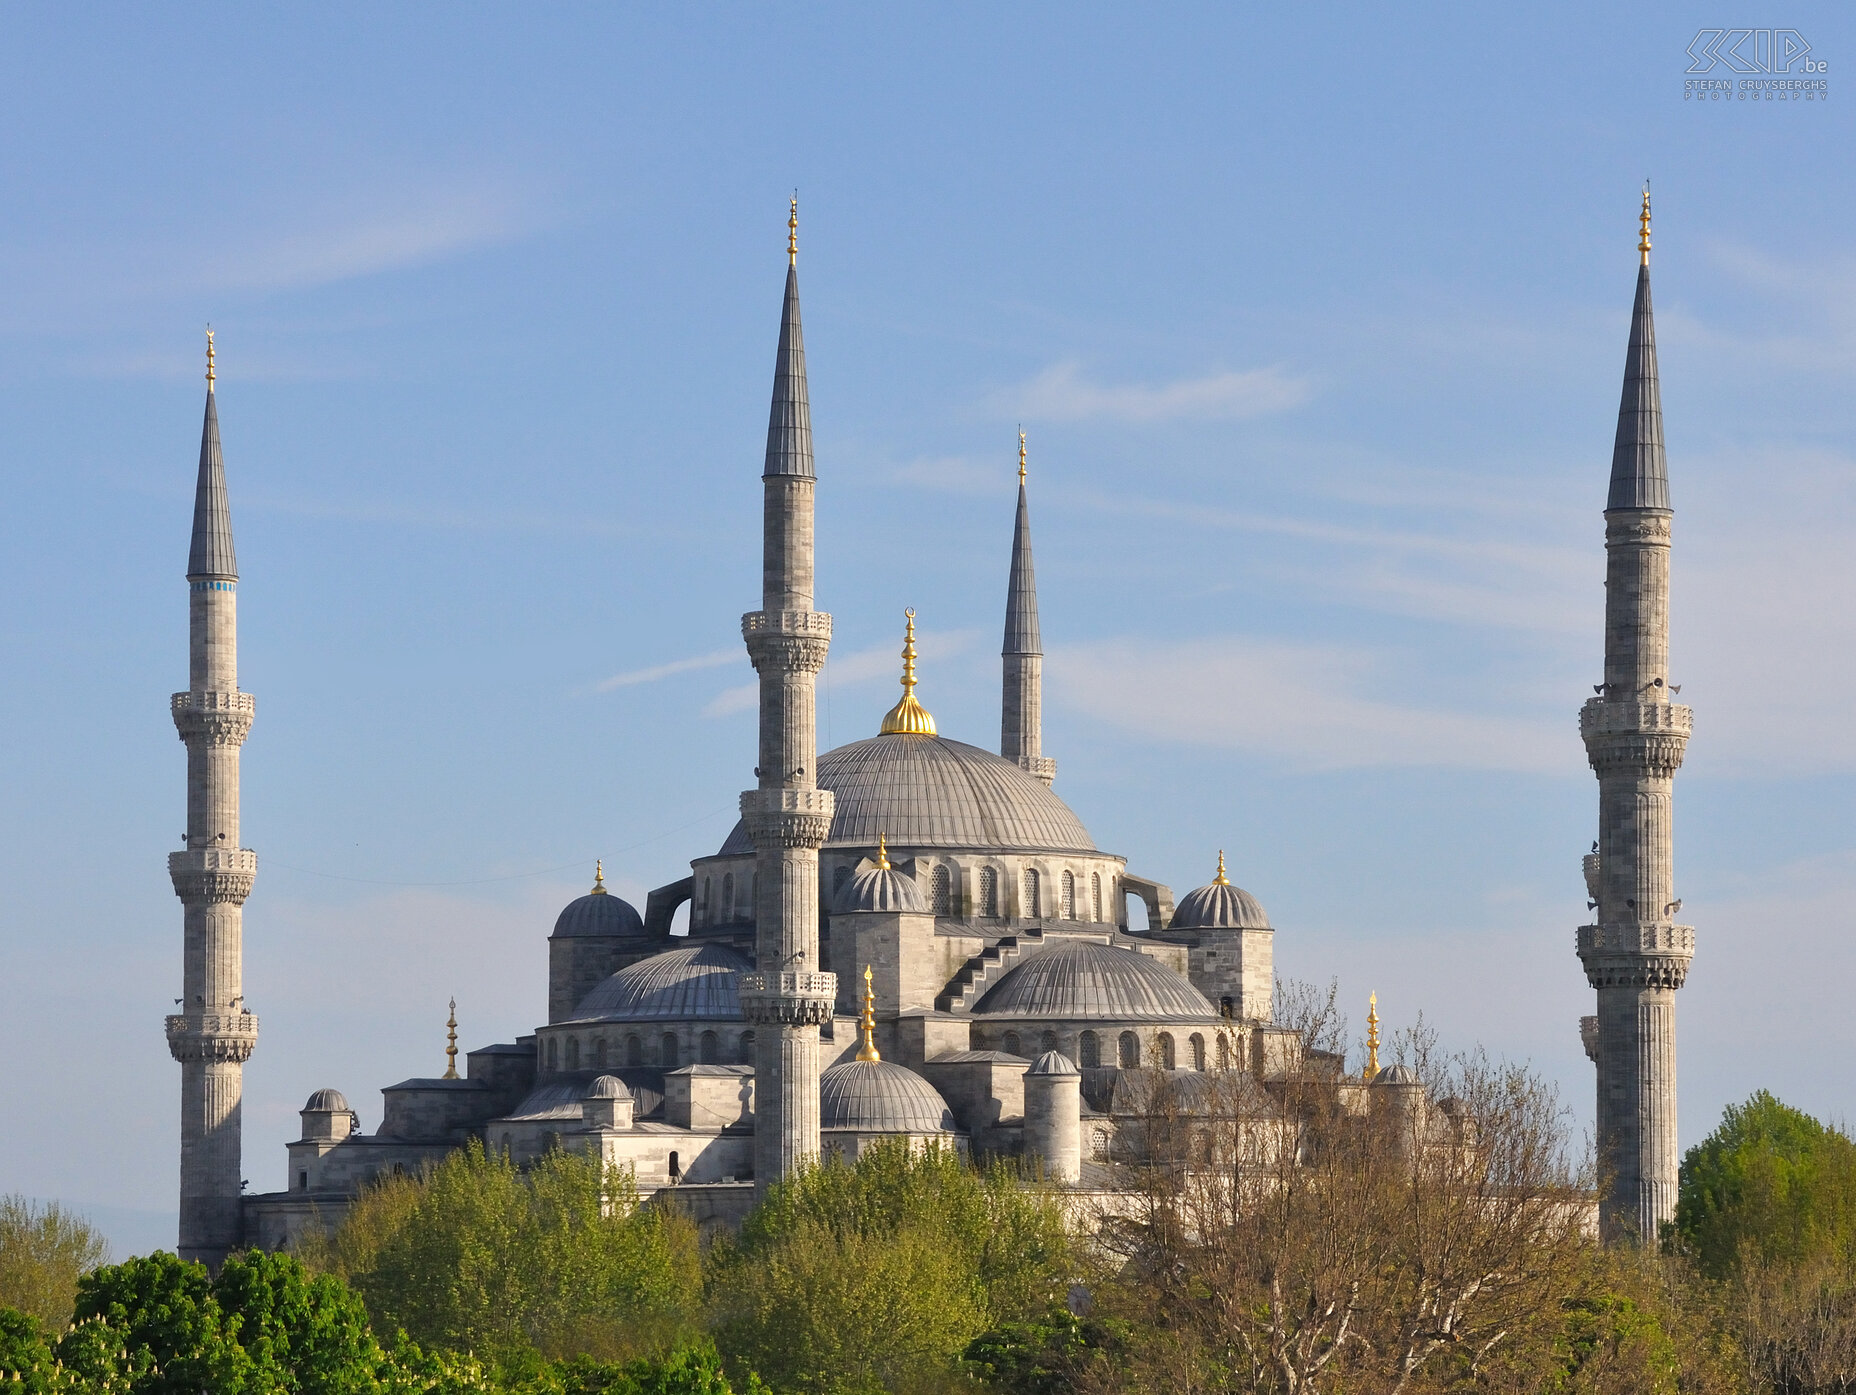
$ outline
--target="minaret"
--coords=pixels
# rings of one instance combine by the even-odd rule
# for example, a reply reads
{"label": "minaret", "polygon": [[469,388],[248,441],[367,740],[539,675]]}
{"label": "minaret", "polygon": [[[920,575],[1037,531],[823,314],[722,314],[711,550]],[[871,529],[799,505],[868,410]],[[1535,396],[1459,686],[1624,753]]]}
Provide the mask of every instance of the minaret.
{"label": "minaret", "polygon": [[1604,682],[1581,710],[1580,728],[1600,789],[1598,848],[1588,862],[1596,923],[1578,930],[1578,953],[1597,996],[1597,1128],[1602,1179],[1601,1230],[1610,1239],[1637,1237],[1654,1245],[1662,1223],[1673,1218],[1677,1189],[1675,992],[1683,985],[1694,947],[1694,929],[1673,923],[1680,904],[1673,892],[1672,785],[1691,730],[1690,708],[1672,703],[1667,668],[1668,602],[1671,524],[1650,289],[1650,200],[1646,185],[1641,213],[1640,262],[1605,517],[1607,554]]}
{"label": "minaret", "polygon": [[1049,785],[1053,782],[1057,762],[1041,755],[1041,688],[1042,654],[1028,510],[1025,432],[1019,431],[1019,491],[1008,584],[1008,596],[1003,642],[1002,755]]}
{"label": "minaret", "polygon": [[207,390],[188,569],[190,654],[188,690],[171,696],[171,714],[187,752],[187,830],[184,850],[169,854],[170,877],[184,908],[183,995],[179,1012],[165,1018],[169,1049],[182,1068],[179,1254],[215,1267],[241,1242],[241,1069],[255,1046],[259,1023],[245,1007],[242,991],[242,907],[255,879],[256,856],[239,844],[239,752],[254,717],[254,699],[237,685],[236,593],[237,573],[215,403],[212,334],[208,331]]}
{"label": "minaret", "polygon": [[763,475],[764,504],[762,609],[742,616],[743,636],[760,681],[758,787],[741,795],[741,810],[755,850],[756,971],[740,978],[743,1013],[755,1024],[756,1113],[754,1171],[759,1192],[819,1154],[819,1026],[831,1019],[836,975],[819,972],[818,852],[829,832],[835,799],[815,784],[816,746],[815,683],[830,646],[831,616],[813,609],[815,476],[796,267],[796,198],[789,219],[789,258]]}

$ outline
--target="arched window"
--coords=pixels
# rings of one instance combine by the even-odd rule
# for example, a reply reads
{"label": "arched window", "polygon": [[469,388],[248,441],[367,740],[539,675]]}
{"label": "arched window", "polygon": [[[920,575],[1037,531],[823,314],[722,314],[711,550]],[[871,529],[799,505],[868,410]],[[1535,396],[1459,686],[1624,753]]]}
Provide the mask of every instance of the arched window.
{"label": "arched window", "polygon": [[1192,1066],[1193,1070],[1203,1072],[1206,1068],[1206,1057],[1205,1042],[1202,1034],[1194,1033],[1189,1037],[1189,1048]]}
{"label": "arched window", "polygon": [[741,1032],[738,1045],[738,1064],[752,1064],[755,1041],[755,1033],[751,1030]]}
{"label": "arched window", "polygon": [[1100,1054],[1098,1038],[1095,1032],[1086,1030],[1080,1034],[1079,1042],[1080,1066],[1084,1068],[1097,1068],[1100,1064]]}
{"label": "arched window", "polygon": [[547,1068],[550,1072],[559,1070],[559,1051],[558,1040],[551,1037],[547,1043]]}
{"label": "arched window", "polygon": [[1074,873],[1066,869],[1062,875],[1061,886],[1061,903],[1062,917],[1067,920],[1076,920],[1076,886]]}
{"label": "arched window", "polygon": [[1227,1019],[1232,1019],[1234,1015],[1235,1004],[1232,996],[1223,996],[1220,1000],[1220,1015]]}
{"label": "arched window", "polygon": [[1131,1031],[1123,1031],[1119,1038],[1119,1065],[1124,1069],[1138,1068],[1140,1064],[1140,1044],[1137,1035]]}
{"label": "arched window", "polygon": [[946,863],[937,863],[933,869],[931,882],[932,890],[932,909],[937,916],[947,916],[952,914],[952,883],[951,870]]}
{"label": "arched window", "polygon": [[593,1050],[595,1068],[603,1071],[608,1066],[608,1047],[606,1039],[602,1036],[595,1039]]}
{"label": "arched window", "polygon": [[731,872],[724,875],[722,886],[722,902],[718,919],[725,923],[734,920],[734,874]]}
{"label": "arched window", "polygon": [[1040,890],[1040,873],[1035,869],[1026,869],[1024,876],[1024,903],[1023,911],[1024,917],[1034,919],[1042,917]]}
{"label": "arched window", "polygon": [[632,1067],[643,1066],[643,1052],[641,1038],[634,1034],[627,1037],[625,1042],[626,1064]]}
{"label": "arched window", "polygon": [[1223,1070],[1231,1069],[1231,1051],[1229,1039],[1221,1033],[1218,1037],[1216,1054],[1218,1069]]}
{"label": "arched window", "polygon": [[714,1031],[706,1031],[701,1034],[699,1045],[699,1063],[704,1064],[720,1064],[719,1038]]}
{"label": "arched window", "polygon": [[580,1067],[580,1046],[577,1037],[568,1037],[566,1044],[566,1050],[567,1070],[576,1072]]}
{"label": "arched window", "polygon": [[1021,1041],[1017,1032],[1006,1032],[1002,1041],[1002,1049],[1009,1055],[1017,1056],[1021,1054]]}
{"label": "arched window", "polygon": [[1092,1150],[1094,1158],[1099,1161],[1108,1161],[1110,1152],[1110,1137],[1107,1130],[1098,1128],[1094,1132],[1092,1138]]}
{"label": "arched window", "polygon": [[1103,919],[1103,908],[1101,878],[1099,873],[1091,873],[1092,920],[1100,923]]}
{"label": "arched window", "polygon": [[849,879],[851,875],[851,868],[847,866],[840,866],[833,872],[832,887],[832,901],[835,902],[838,893]]}
{"label": "arched window", "polygon": [[986,867],[979,871],[979,897],[980,903],[979,914],[984,917],[997,917],[999,913],[998,892],[998,874],[996,868]]}
{"label": "arched window", "polygon": [[682,1175],[678,1151],[671,1151],[668,1156],[667,1166],[669,1175],[674,1182]]}
{"label": "arched window", "polygon": [[662,1039],[660,1053],[661,1063],[664,1069],[669,1070],[678,1067],[678,1044],[677,1037],[673,1034],[665,1034]]}
{"label": "arched window", "polygon": [[298,1172],[299,1191],[305,1191],[309,1190],[308,1174],[307,1170],[303,1170]]}
{"label": "arched window", "polygon": [[1040,1049],[1046,1052],[1058,1050],[1058,1041],[1057,1034],[1053,1031],[1046,1031],[1041,1034]]}
{"label": "arched window", "polygon": [[1170,1034],[1160,1033],[1155,1043],[1159,1069],[1170,1070],[1176,1069],[1175,1043]]}
{"label": "arched window", "polygon": [[712,891],[712,878],[706,875],[703,879],[699,906],[699,910],[706,916],[710,908]]}

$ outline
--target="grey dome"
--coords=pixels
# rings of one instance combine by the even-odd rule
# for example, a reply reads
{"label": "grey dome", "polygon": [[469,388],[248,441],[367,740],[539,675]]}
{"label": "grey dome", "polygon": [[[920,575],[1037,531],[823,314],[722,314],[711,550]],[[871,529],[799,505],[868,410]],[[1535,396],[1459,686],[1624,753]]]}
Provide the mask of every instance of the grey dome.
{"label": "grey dome", "polygon": [[1058,944],[1036,953],[1006,973],[974,1006],[973,1015],[1079,1019],[1177,1021],[1218,1019],[1210,1002],[1191,984],[1159,962],[1138,952],[1087,941]]}
{"label": "grey dome", "polygon": [[642,936],[644,932],[643,920],[638,912],[630,903],[607,891],[599,890],[580,897],[569,903],[558,917],[551,936],[558,938],[589,936]]}
{"label": "grey dome", "polygon": [[1215,883],[1195,889],[1180,900],[1168,929],[1271,929],[1265,910],[1250,893],[1230,883]]}
{"label": "grey dome", "polygon": [[316,1090],[308,1099],[302,1112],[352,1112],[348,1102],[340,1091],[330,1088]]}
{"label": "grey dome", "polygon": [[[818,757],[817,785],[836,794],[836,807],[826,847],[875,847],[884,834],[892,847],[1094,852],[1093,842],[1073,812],[1048,787],[1015,764],[983,749],[937,736],[890,734],[844,745]],[[747,855],[753,849],[744,824],[738,822],[719,852],[723,856]]]}
{"label": "grey dome", "polygon": [[600,1075],[588,1087],[585,1097],[589,1099],[619,1099],[628,1097],[630,1092],[623,1081],[611,1075]]}
{"label": "grey dome", "polygon": [[1381,1070],[1371,1082],[1374,1086],[1384,1085],[1388,1086],[1395,1085],[1413,1086],[1419,1083],[1414,1073],[1407,1066],[1395,1064]]}
{"label": "grey dome", "polygon": [[752,964],[736,950],[720,943],[705,943],[652,956],[613,974],[590,991],[575,1010],[574,1020],[600,1020],[604,1021],[743,1020],[737,990],[739,973],[751,970]]}
{"label": "grey dome", "polygon": [[828,1129],[899,1133],[953,1132],[955,1123],[945,1101],[928,1080],[893,1062],[853,1060],[826,1069],[820,1078],[820,1127]]}
{"label": "grey dome", "polygon": [[1073,1076],[1080,1075],[1079,1069],[1068,1057],[1057,1051],[1053,1050],[1045,1052],[1035,1059],[1025,1073],[1028,1076]]}
{"label": "grey dome", "polygon": [[888,867],[876,867],[857,873],[840,890],[832,906],[833,913],[866,912],[902,912],[925,913],[929,908],[916,881]]}

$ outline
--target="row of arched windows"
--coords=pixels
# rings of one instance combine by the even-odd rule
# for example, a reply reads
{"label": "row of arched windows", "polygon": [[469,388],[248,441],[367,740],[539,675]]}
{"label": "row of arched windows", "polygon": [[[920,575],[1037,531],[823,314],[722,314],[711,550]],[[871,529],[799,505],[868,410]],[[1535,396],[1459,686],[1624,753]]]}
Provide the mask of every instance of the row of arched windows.
{"label": "row of arched windows", "polygon": [[[545,1069],[550,1072],[627,1067],[655,1066],[669,1070],[684,1064],[679,1036],[667,1032],[649,1044],[643,1036],[635,1033],[611,1040],[603,1035],[594,1037],[583,1052],[580,1039],[575,1036],[549,1036],[545,1048]],[[708,1029],[698,1036],[695,1046],[695,1064],[752,1063],[754,1032],[748,1029],[735,1036],[731,1044],[725,1044],[721,1033]],[[732,1058],[726,1055],[732,1044]]]}
{"label": "row of arched windows", "polygon": [[[1145,1050],[1140,1035],[1132,1030],[1123,1031],[1108,1044],[1095,1030],[1085,1030],[1078,1035],[1076,1047],[1079,1067],[1093,1069],[1110,1063],[1129,1070],[1141,1067]],[[1152,1065],[1163,1070],[1178,1070],[1181,1065],[1175,1039],[1171,1033],[1161,1032],[1152,1041]],[[1196,1072],[1209,1068],[1206,1037],[1196,1032],[1187,1037],[1185,1065]],[[1015,1031],[1008,1031],[1000,1038],[1000,1049],[1011,1055],[1026,1056],[1027,1038]],[[1232,1057],[1228,1039],[1220,1035],[1216,1040],[1217,1069],[1231,1069]],[[1058,1033],[1046,1029],[1038,1039],[1038,1052],[1060,1049]],[[1112,1045],[1114,1054],[1111,1062],[1104,1061],[1104,1045]]]}
{"label": "row of arched windows", "polygon": [[[1062,919],[1102,922],[1105,916],[1101,873],[1089,873],[1086,893],[1077,873],[1067,870],[1062,873],[1060,912]],[[978,868],[974,889],[974,913],[981,918],[1002,918],[1006,912],[1001,899],[1000,870],[992,865]],[[959,914],[953,864],[936,862],[929,875],[929,896],[932,912],[940,917]],[[1042,873],[1036,868],[1025,869],[1020,913],[1023,918],[1040,919],[1046,914]],[[842,865],[835,870],[832,881],[832,900],[852,875],[850,868]],[[708,881],[705,877],[704,903],[706,907]]]}
{"label": "row of arched windows", "polygon": [[[695,916],[702,923],[728,923],[734,920],[738,910],[736,895],[737,878],[734,872],[727,872],[722,875],[719,900],[712,900],[715,880],[710,876],[703,876],[696,901]],[[754,890],[753,879],[750,874],[741,881],[751,905]]]}

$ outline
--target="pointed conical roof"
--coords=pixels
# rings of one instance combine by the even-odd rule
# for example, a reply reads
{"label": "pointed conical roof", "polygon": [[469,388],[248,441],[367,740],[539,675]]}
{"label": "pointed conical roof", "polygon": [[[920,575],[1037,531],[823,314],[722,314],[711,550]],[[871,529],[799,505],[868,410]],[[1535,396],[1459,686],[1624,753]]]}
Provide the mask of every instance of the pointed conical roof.
{"label": "pointed conical roof", "polygon": [[1008,587],[1008,597],[1002,653],[1006,655],[1042,655],[1026,486],[1021,479],[1013,541]]}
{"label": "pointed conical roof", "polygon": [[187,574],[189,580],[206,579],[237,580],[237,569],[214,394],[209,383],[206,399],[196,491],[191,545]]}
{"label": "pointed conical roof", "polygon": [[796,267],[789,264],[777,356],[763,477],[783,476],[815,478],[809,401]]}
{"label": "pointed conical roof", "polygon": [[1647,250],[1638,275],[1606,509],[1670,509]]}

